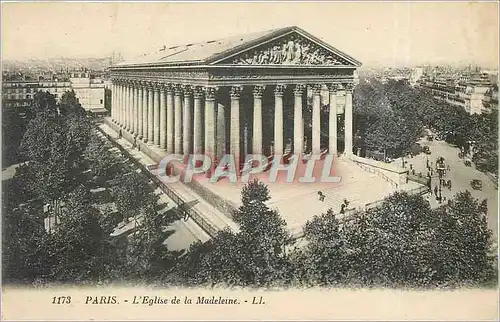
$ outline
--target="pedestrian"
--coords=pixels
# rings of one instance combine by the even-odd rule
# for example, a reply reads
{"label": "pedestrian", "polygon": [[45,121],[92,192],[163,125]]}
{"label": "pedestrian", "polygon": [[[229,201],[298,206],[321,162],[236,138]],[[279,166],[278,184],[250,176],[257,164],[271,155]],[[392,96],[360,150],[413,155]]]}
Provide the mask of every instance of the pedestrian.
{"label": "pedestrian", "polygon": [[447,165],[447,171],[450,171],[451,169],[448,163]]}
{"label": "pedestrian", "polygon": [[411,171],[413,169],[412,164],[409,164],[409,167]]}
{"label": "pedestrian", "polygon": [[322,203],[323,202],[325,198],[325,195],[320,191],[318,191],[319,199]]}
{"label": "pedestrian", "polygon": [[437,196],[438,189],[437,184],[434,189],[434,194]]}

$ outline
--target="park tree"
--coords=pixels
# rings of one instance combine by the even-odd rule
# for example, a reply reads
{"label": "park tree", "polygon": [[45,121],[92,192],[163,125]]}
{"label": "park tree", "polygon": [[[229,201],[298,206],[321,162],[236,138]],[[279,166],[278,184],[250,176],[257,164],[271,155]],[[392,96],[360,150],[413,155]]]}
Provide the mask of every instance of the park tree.
{"label": "park tree", "polygon": [[342,284],[344,281],[350,264],[347,260],[347,249],[341,233],[340,223],[331,209],[328,212],[319,216],[314,216],[311,220],[307,222],[304,228],[304,237],[308,242],[304,248],[295,251],[294,258],[295,274],[300,277],[303,283],[315,285],[326,285],[330,286]]}
{"label": "park tree", "polygon": [[103,142],[103,140],[94,133],[93,133],[87,146],[84,152],[84,158],[90,171],[93,181],[98,185],[105,184],[107,180],[114,178],[118,174],[122,172],[123,168],[123,158],[119,155],[114,154],[110,151],[111,145],[107,142]]}
{"label": "park tree", "polygon": [[460,193],[447,204],[431,211],[429,203],[420,196],[398,192],[386,198],[380,206],[348,217],[339,222],[331,212],[314,218],[306,225],[304,232],[308,243],[299,253],[298,262],[303,268],[300,275],[308,284],[333,285],[351,285],[395,287],[427,287],[461,285],[483,285],[494,280],[496,272],[494,268],[494,255],[496,251],[491,248],[491,233],[486,224],[486,203],[473,199],[469,192]]}
{"label": "park tree", "polygon": [[396,112],[392,111],[386,113],[368,128],[365,140],[367,145],[367,146],[384,151],[389,157],[396,157],[403,156],[408,153],[412,146],[418,139],[422,129],[419,124],[405,118],[401,112]]}
{"label": "park tree", "polygon": [[32,103],[26,112],[26,117],[28,121],[30,121],[37,116],[43,113],[46,113],[50,115],[54,115],[58,114],[58,107],[56,101],[55,96],[47,92],[38,91],[33,97]]}
{"label": "park tree", "polygon": [[42,94],[36,97],[34,106],[41,106],[45,104],[46,110],[39,111],[29,123],[21,144],[21,153],[30,161],[29,166],[33,169],[34,181],[35,185],[33,189],[38,196],[47,202],[51,202],[71,190],[82,181],[83,161],[83,153],[88,143],[91,125],[87,118],[81,115],[73,114],[63,116],[56,112],[55,102],[51,101],[49,94]]}
{"label": "park tree", "polygon": [[64,198],[64,205],[56,227],[49,240],[50,261],[52,278],[64,282],[96,282],[108,279],[114,263],[114,249],[100,225],[98,219],[99,213],[92,204],[92,199],[88,190],[83,186],[79,186]]}
{"label": "park tree", "polygon": [[490,282],[495,277],[494,260],[497,250],[492,248],[492,233],[487,224],[487,206],[486,201],[480,201],[472,197],[469,191],[459,193],[445,205],[432,212],[428,219],[426,230],[432,231],[426,237],[422,251],[429,266],[429,270],[432,274],[430,281],[436,285],[476,285]]}
{"label": "park tree", "polygon": [[174,212],[159,213],[158,208],[159,195],[157,195],[148,180],[142,175],[134,171],[118,178],[116,183],[111,189],[118,211],[124,222],[128,223],[132,217],[137,224],[135,231],[129,236],[126,246],[126,264],[127,274],[131,277],[137,278],[143,276],[154,277],[159,275],[172,265],[174,255],[169,252],[164,244],[167,234],[165,227],[172,223],[176,218]]}
{"label": "park tree", "polygon": [[12,205],[3,203],[2,208],[2,235],[4,236],[2,246],[2,278],[4,283],[32,283],[37,280],[42,279],[49,273],[47,246],[47,237],[44,227],[44,218],[42,208],[40,204],[32,203],[26,203],[13,207]]}
{"label": "park tree", "polygon": [[284,283],[289,279],[290,267],[285,248],[291,243],[284,221],[276,211],[269,209],[265,203],[270,199],[268,188],[256,179],[248,183],[242,190],[242,205],[236,212],[234,216],[235,221],[240,225],[240,231],[236,233],[227,230],[218,233],[208,245],[196,246],[191,259],[188,274],[190,278],[204,283],[234,285],[269,285],[275,283]]}
{"label": "park tree", "polygon": [[5,167],[23,160],[20,158],[19,149],[20,144],[25,131],[26,124],[24,119],[20,115],[16,107],[10,106],[4,106],[2,113],[2,166]]}

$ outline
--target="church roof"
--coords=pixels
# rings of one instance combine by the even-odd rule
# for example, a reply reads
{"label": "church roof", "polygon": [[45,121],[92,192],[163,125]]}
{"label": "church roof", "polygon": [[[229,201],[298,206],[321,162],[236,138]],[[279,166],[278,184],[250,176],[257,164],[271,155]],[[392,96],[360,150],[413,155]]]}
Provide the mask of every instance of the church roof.
{"label": "church roof", "polygon": [[209,65],[218,63],[228,58],[274,40],[294,33],[298,36],[311,41],[342,60],[342,63],[358,67],[362,64],[351,57],[310,34],[298,27],[297,26],[288,27],[257,32],[236,36],[202,42],[170,47],[166,46],[155,52],[146,54],[139,56],[134,59],[117,64],[116,67],[127,66],[162,65]]}

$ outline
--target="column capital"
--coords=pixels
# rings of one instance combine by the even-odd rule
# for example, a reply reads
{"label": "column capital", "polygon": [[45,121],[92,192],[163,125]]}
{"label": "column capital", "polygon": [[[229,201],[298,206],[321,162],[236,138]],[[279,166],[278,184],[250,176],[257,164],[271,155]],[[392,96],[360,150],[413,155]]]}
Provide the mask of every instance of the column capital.
{"label": "column capital", "polygon": [[328,88],[330,93],[336,93],[340,88],[340,84],[336,83],[330,83],[332,84],[328,84]]}
{"label": "column capital", "polygon": [[193,92],[193,89],[191,85],[181,85],[182,91],[183,89],[183,93],[186,97],[186,95],[191,96]]}
{"label": "column capital", "polygon": [[302,96],[303,92],[306,88],[307,87],[303,84],[299,84],[295,85],[294,91],[294,95],[297,96]]}
{"label": "column capital", "polygon": [[275,96],[282,97],[284,93],[285,88],[286,90],[286,85],[276,85],[274,91]]}
{"label": "column capital", "polygon": [[203,87],[199,86],[194,86],[193,90],[193,94],[195,99],[200,99],[202,98],[204,94]]}
{"label": "column capital", "polygon": [[217,88],[215,87],[204,87],[203,90],[205,94],[205,99],[208,100],[213,100],[215,99],[215,95],[217,91]]}
{"label": "column capital", "polygon": [[346,93],[352,93],[354,88],[354,84],[350,83],[345,83],[344,85],[343,83],[344,90],[345,88]]}
{"label": "column capital", "polygon": [[151,82],[152,84],[152,88],[155,92],[159,92],[162,88],[163,87],[163,83],[157,82]]}
{"label": "column capital", "polygon": [[177,96],[179,96],[183,94],[184,87],[183,89],[184,86],[179,84],[175,84],[173,85],[174,93]]}
{"label": "column capital", "polygon": [[174,87],[173,84],[169,83],[161,83],[159,84],[161,89],[169,93],[170,93],[174,91]]}
{"label": "column capital", "polygon": [[320,95],[322,88],[322,84],[313,84],[315,85],[311,85],[311,88],[314,95]]}
{"label": "column capital", "polygon": [[239,99],[240,97],[241,92],[243,87],[239,85],[235,86],[232,86],[230,90],[230,95],[231,99]]}
{"label": "column capital", "polygon": [[262,98],[263,93],[265,89],[265,85],[255,85],[253,89],[253,94],[254,98]]}

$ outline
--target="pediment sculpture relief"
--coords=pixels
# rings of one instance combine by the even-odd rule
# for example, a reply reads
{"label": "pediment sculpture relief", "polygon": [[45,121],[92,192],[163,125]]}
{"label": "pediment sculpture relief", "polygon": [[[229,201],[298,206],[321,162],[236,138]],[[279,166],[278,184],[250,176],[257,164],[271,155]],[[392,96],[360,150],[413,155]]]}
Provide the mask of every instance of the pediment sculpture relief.
{"label": "pediment sculpture relief", "polygon": [[292,36],[278,40],[270,44],[265,45],[249,51],[242,54],[233,59],[233,64],[242,65],[349,65],[349,62],[333,54],[321,47],[308,40],[301,38]]}

